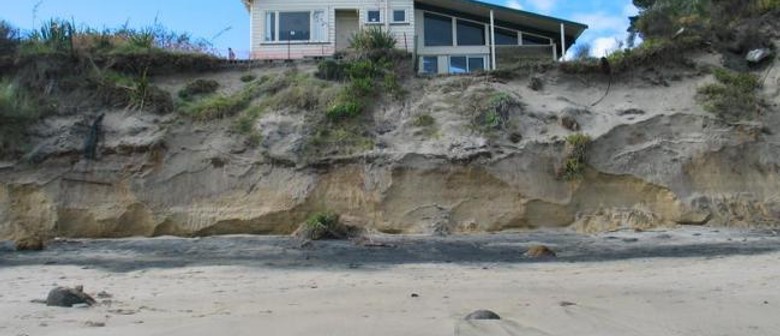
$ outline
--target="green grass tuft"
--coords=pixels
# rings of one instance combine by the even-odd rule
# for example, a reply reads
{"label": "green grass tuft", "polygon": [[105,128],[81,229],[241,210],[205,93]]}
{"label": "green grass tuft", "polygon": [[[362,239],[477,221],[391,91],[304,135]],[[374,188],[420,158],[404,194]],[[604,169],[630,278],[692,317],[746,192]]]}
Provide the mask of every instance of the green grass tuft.
{"label": "green grass tuft", "polygon": [[709,84],[699,88],[698,93],[698,99],[704,106],[706,110],[716,115],[725,121],[732,122],[756,117],[761,112],[761,101],[757,94],[760,84],[758,77],[752,74],[734,72],[723,69],[717,69],[714,73],[717,83]]}
{"label": "green grass tuft", "polygon": [[586,167],[588,148],[592,140],[588,135],[580,133],[576,133],[566,137],[566,148],[567,154],[564,160],[563,166],[559,174],[559,176],[568,181],[579,180],[583,178]]}

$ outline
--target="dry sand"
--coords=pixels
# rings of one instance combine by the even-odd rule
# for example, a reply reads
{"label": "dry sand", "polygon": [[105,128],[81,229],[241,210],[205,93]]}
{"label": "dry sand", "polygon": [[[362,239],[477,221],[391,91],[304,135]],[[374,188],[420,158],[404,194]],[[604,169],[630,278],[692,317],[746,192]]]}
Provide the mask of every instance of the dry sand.
{"label": "dry sand", "polygon": [[[557,231],[435,238],[415,236],[379,237],[377,241],[395,245],[390,247],[360,247],[348,242],[317,242],[303,249],[287,237],[220,237],[197,239],[60,240],[43,253],[15,253],[8,244],[0,246],[0,335],[188,335],[659,335],[780,335],[780,237],[770,231],[717,230],[710,228],[684,228],[666,232],[623,232],[586,236]],[[104,290],[114,296],[92,308],[56,308],[29,302],[44,297],[53,286],[82,284],[91,295]],[[560,253],[556,260],[530,260],[521,256],[527,247],[537,243],[547,244]],[[462,318],[475,309],[490,309],[503,316],[503,321],[466,323]]]}

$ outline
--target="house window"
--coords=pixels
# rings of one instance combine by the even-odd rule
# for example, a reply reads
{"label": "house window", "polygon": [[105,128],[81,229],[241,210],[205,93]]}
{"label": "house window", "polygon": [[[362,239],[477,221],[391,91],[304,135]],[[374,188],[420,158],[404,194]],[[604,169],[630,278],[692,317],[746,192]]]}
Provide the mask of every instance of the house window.
{"label": "house window", "polygon": [[467,57],[463,56],[452,56],[450,59],[449,73],[454,74],[467,73],[468,71]]}
{"label": "house window", "polygon": [[381,17],[381,11],[379,10],[368,10],[367,13],[366,22],[369,23],[380,23],[382,22]]}
{"label": "house window", "polygon": [[424,16],[424,37],[426,46],[453,46],[453,38],[452,19],[449,17],[426,13]]}
{"label": "house window", "polygon": [[426,74],[437,74],[438,72],[438,56],[425,56],[423,57],[422,58],[422,72]]}
{"label": "house window", "polygon": [[311,12],[283,12],[279,14],[279,41],[309,41],[311,37]]}
{"label": "house window", "polygon": [[469,22],[470,21],[457,20],[457,38],[458,46],[485,46],[485,26],[484,24]]}
{"label": "house window", "polygon": [[468,61],[469,72],[484,71],[485,69],[485,58],[483,57],[470,57],[469,56]]}
{"label": "house window", "polygon": [[265,18],[265,33],[264,37],[265,41],[270,42],[303,41],[304,42],[323,42],[328,40],[328,24],[326,12],[322,10],[316,10],[314,11],[290,12],[267,12]]}
{"label": "house window", "polygon": [[523,38],[522,43],[524,45],[548,45],[552,44],[550,39],[527,34],[523,34]]}
{"label": "house window", "polygon": [[467,73],[485,70],[485,56],[450,56],[449,72],[452,74],[456,74]]}
{"label": "house window", "polygon": [[393,22],[396,23],[403,23],[407,22],[406,17],[406,11],[404,10],[393,10]]}
{"label": "house window", "polygon": [[518,45],[518,33],[514,31],[506,30],[497,28],[495,31],[495,45]]}
{"label": "house window", "polygon": [[276,41],[276,12],[266,12],[265,31],[265,41]]}
{"label": "house window", "polygon": [[326,15],[324,10],[312,11],[312,28],[313,28],[311,40],[314,41],[327,41],[328,24]]}

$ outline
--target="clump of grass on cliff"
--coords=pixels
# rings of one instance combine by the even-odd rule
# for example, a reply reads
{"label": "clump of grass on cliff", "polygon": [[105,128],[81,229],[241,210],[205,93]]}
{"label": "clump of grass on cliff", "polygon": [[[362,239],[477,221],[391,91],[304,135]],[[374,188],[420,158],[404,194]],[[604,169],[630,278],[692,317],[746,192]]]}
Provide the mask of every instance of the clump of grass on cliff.
{"label": "clump of grass on cliff", "polygon": [[588,135],[580,133],[576,133],[566,137],[566,153],[563,164],[558,174],[562,179],[569,181],[579,180],[583,178],[586,167],[588,148],[591,142],[591,138]]}
{"label": "clump of grass on cliff", "polygon": [[337,239],[344,239],[354,237],[358,235],[360,230],[354,227],[343,224],[340,220],[340,216],[334,212],[328,211],[313,213],[301,226],[294,235],[299,238],[310,240]]}
{"label": "clump of grass on cliff", "polygon": [[322,79],[347,82],[342,91],[331,103],[324,113],[331,122],[338,122],[355,119],[371,108],[376,99],[385,94],[391,97],[401,99],[406,93],[400,83],[403,64],[404,54],[394,49],[396,44],[395,36],[386,31],[374,27],[357,32],[351,40],[351,47],[356,52],[343,61],[324,61],[319,64],[317,76]]}
{"label": "clump of grass on cliff", "polygon": [[217,81],[211,80],[197,79],[197,80],[187,83],[183,89],[179,91],[178,96],[183,99],[188,100],[194,96],[205,95],[210,94],[216,92],[220,85]]}
{"label": "clump of grass on cliff", "polygon": [[467,103],[465,113],[472,116],[472,127],[476,130],[484,133],[488,133],[499,130],[505,130],[509,128],[509,123],[511,115],[514,110],[522,107],[522,103],[511,94],[490,89],[479,90],[473,93],[471,97],[466,98]]}
{"label": "clump of grass on cliff", "polygon": [[32,95],[13,83],[2,81],[0,84],[0,157],[4,157],[15,154],[20,149],[24,149],[27,145],[24,130],[30,125],[37,121],[44,113],[45,109]]}
{"label": "clump of grass on cliff", "polygon": [[698,89],[699,100],[708,111],[715,114],[724,120],[731,122],[754,118],[760,113],[761,107],[761,101],[758,95],[758,91],[760,84],[758,77],[752,74],[735,72],[723,69],[718,69],[713,72],[717,83],[708,84]]}
{"label": "clump of grass on cliff", "polygon": [[[267,85],[269,81],[260,81],[250,83],[238,92],[232,94],[214,93],[202,95],[196,99],[180,101],[178,108],[179,112],[196,120],[201,121],[208,121],[235,116],[249,107],[252,101],[271,90]],[[190,98],[189,94],[184,96]]]}

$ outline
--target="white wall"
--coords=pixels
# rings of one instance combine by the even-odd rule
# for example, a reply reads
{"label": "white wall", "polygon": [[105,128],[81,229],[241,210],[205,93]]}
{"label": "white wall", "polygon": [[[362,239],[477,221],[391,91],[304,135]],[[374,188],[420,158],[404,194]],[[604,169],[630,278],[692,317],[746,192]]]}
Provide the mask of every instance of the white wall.
{"label": "white wall", "polygon": [[[288,42],[265,42],[265,12],[270,11],[303,11],[322,10],[326,11],[328,20],[328,36],[327,41],[321,43],[315,42],[291,42],[289,46],[291,58],[300,58],[308,56],[316,56],[331,55],[335,50],[336,33],[335,28],[335,11],[343,9],[359,9],[361,23],[365,23],[368,9],[381,9],[383,20],[382,27],[386,27],[387,18],[391,18],[393,9],[405,9],[407,13],[408,24],[389,24],[390,30],[395,36],[398,42],[398,48],[403,49],[407,46],[409,51],[413,51],[414,41],[414,34],[415,14],[413,0],[264,0],[255,0],[251,7],[251,44],[250,48],[254,58],[264,59],[273,58],[287,59]],[[387,8],[386,1],[390,1],[390,12],[385,12]]]}

